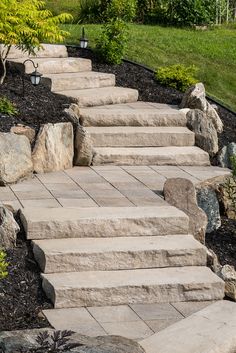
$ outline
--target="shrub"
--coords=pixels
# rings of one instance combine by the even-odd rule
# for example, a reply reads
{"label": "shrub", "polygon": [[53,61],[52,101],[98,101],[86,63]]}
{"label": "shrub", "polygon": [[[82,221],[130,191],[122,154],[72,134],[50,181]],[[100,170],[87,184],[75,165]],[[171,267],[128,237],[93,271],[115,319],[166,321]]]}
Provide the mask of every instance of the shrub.
{"label": "shrub", "polygon": [[7,268],[9,264],[5,261],[6,259],[6,253],[2,250],[0,250],[0,280],[5,278],[8,275]]}
{"label": "shrub", "polygon": [[101,4],[100,0],[81,0],[80,3],[80,9],[79,18],[79,22],[86,23],[97,23],[101,21]]}
{"label": "shrub", "polygon": [[193,76],[197,73],[197,69],[196,67],[192,65],[187,67],[181,64],[176,65],[160,67],[157,71],[156,76],[157,81],[161,84],[165,86],[174,88],[182,92],[186,91],[189,87],[197,82],[196,78]]}
{"label": "shrub", "polygon": [[12,103],[5,97],[0,97],[0,114],[4,114],[6,115],[13,116],[18,114],[18,112],[13,103]]}
{"label": "shrub", "polygon": [[101,59],[110,64],[120,64],[124,55],[127,43],[127,25],[123,20],[119,19],[115,19],[108,22],[108,23],[104,24],[102,33],[97,42],[96,48],[99,55]]}
{"label": "shrub", "polygon": [[137,0],[111,0],[107,3],[107,7],[105,8],[104,15],[105,19],[109,21],[110,20],[119,18],[126,22],[131,22],[134,18],[136,15],[137,4]]}

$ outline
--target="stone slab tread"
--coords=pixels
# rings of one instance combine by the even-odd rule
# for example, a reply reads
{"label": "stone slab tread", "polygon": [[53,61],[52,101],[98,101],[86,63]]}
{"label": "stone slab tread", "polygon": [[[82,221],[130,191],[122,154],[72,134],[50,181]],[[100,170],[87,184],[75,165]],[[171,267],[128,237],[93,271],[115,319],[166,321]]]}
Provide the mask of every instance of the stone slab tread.
{"label": "stone slab tread", "polygon": [[89,133],[93,142],[93,147],[141,147],[174,146],[193,146],[195,142],[195,134],[186,127],[150,127],[116,126],[114,127],[87,127],[86,129]]}
{"label": "stone slab tread", "polygon": [[175,266],[204,266],[206,263],[206,252],[205,247],[198,242],[190,235],[168,235],[164,237],[154,236],[111,238],[83,238],[59,239],[37,240],[33,241],[33,249],[34,255],[42,270],[46,273],[99,270],[109,270],[124,269],[149,268]]}
{"label": "stone slab tread", "polygon": [[215,300],[224,298],[224,282],[218,277],[207,267],[191,266],[189,267],[182,267],[155,269],[145,269],[110,271],[96,271],[57,273],[51,274],[42,274],[43,282],[43,288],[46,294],[52,301],[56,308],[70,307],[93,306],[113,305],[137,303],[156,303],[167,302]]}
{"label": "stone slab tread", "polygon": [[179,166],[177,165],[194,166],[206,166],[210,165],[209,157],[208,153],[199,148],[195,146],[188,146],[184,147],[174,146],[168,147],[142,147],[144,148],[136,147],[132,148],[132,147],[127,148],[115,147],[94,147],[95,155],[91,164],[96,165],[111,164],[116,165],[172,165]]}

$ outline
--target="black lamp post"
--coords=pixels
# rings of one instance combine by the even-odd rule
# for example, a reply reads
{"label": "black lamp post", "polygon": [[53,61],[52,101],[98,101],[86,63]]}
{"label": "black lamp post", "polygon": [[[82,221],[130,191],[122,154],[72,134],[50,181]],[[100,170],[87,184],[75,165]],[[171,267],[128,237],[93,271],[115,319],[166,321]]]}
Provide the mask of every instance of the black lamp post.
{"label": "black lamp post", "polygon": [[87,48],[88,43],[88,39],[85,38],[85,31],[83,26],[82,29],[82,35],[80,39],[80,48],[84,49]]}
{"label": "black lamp post", "polygon": [[[33,62],[33,60],[29,59],[27,59],[23,62],[23,66],[27,61],[31,62],[35,70],[31,74],[30,72],[30,77],[31,83],[35,86],[39,84],[41,79],[42,74],[41,73],[37,71],[38,65]],[[25,90],[24,77],[22,74],[22,80],[23,90],[23,94],[22,92],[23,98],[25,95]]]}

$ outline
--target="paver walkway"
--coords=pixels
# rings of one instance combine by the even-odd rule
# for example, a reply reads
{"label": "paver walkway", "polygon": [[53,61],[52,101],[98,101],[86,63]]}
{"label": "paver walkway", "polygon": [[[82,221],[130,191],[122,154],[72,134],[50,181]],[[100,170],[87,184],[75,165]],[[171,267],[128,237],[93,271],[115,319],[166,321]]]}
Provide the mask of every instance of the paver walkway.
{"label": "paver walkway", "polygon": [[157,206],[166,204],[162,196],[162,191],[165,180],[172,177],[180,177],[187,178],[197,184],[203,181],[218,176],[230,173],[227,169],[217,167],[165,166],[127,166],[123,167],[115,166],[96,166],[94,167],[75,167],[71,169],[63,171],[46,174],[38,174],[32,179],[27,180],[17,184],[6,187],[0,187],[0,201],[11,206],[16,209],[23,207],[111,207]]}

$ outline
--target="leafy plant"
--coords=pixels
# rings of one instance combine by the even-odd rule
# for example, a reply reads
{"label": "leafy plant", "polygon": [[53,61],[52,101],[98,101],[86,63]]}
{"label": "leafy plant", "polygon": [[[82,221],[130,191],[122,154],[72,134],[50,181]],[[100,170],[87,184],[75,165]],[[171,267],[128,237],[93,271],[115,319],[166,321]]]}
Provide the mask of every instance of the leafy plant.
{"label": "leafy plant", "polygon": [[166,66],[158,68],[156,75],[156,78],[159,83],[165,86],[174,88],[182,92],[186,91],[186,89],[197,82],[197,79],[193,76],[197,73],[197,68],[193,65],[188,67],[181,64],[175,64],[177,65]]}
{"label": "leafy plant", "polygon": [[236,155],[234,155],[230,157],[231,166],[232,170],[232,174],[235,179],[236,177]]}
{"label": "leafy plant", "polygon": [[108,21],[110,20],[119,18],[126,22],[131,22],[134,18],[136,14],[137,4],[137,0],[110,0],[104,12],[104,16]]}
{"label": "leafy plant", "polygon": [[6,115],[13,116],[18,114],[18,110],[16,108],[14,104],[5,97],[0,97],[0,114],[4,114]]}
{"label": "leafy plant", "polygon": [[0,43],[3,43],[0,47],[0,84],[3,83],[6,73],[6,62],[11,46],[15,45],[20,49],[31,54],[35,54],[35,50],[40,48],[42,42],[62,42],[69,33],[59,28],[59,24],[72,20],[74,18],[69,14],[65,13],[55,16],[48,10],[44,8],[45,3],[40,0],[0,0]]}
{"label": "leafy plant", "polygon": [[10,263],[6,262],[6,253],[2,250],[0,250],[0,280],[5,278],[8,275],[7,268],[9,264]]}
{"label": "leafy plant", "polygon": [[103,25],[103,30],[101,35],[97,41],[96,48],[101,59],[110,64],[120,64],[124,55],[126,49],[128,37],[127,36],[128,29],[126,24],[123,20],[119,19],[114,19]]}
{"label": "leafy plant", "polygon": [[80,5],[79,22],[86,23],[97,23],[101,21],[101,4],[100,0],[80,0]]}

